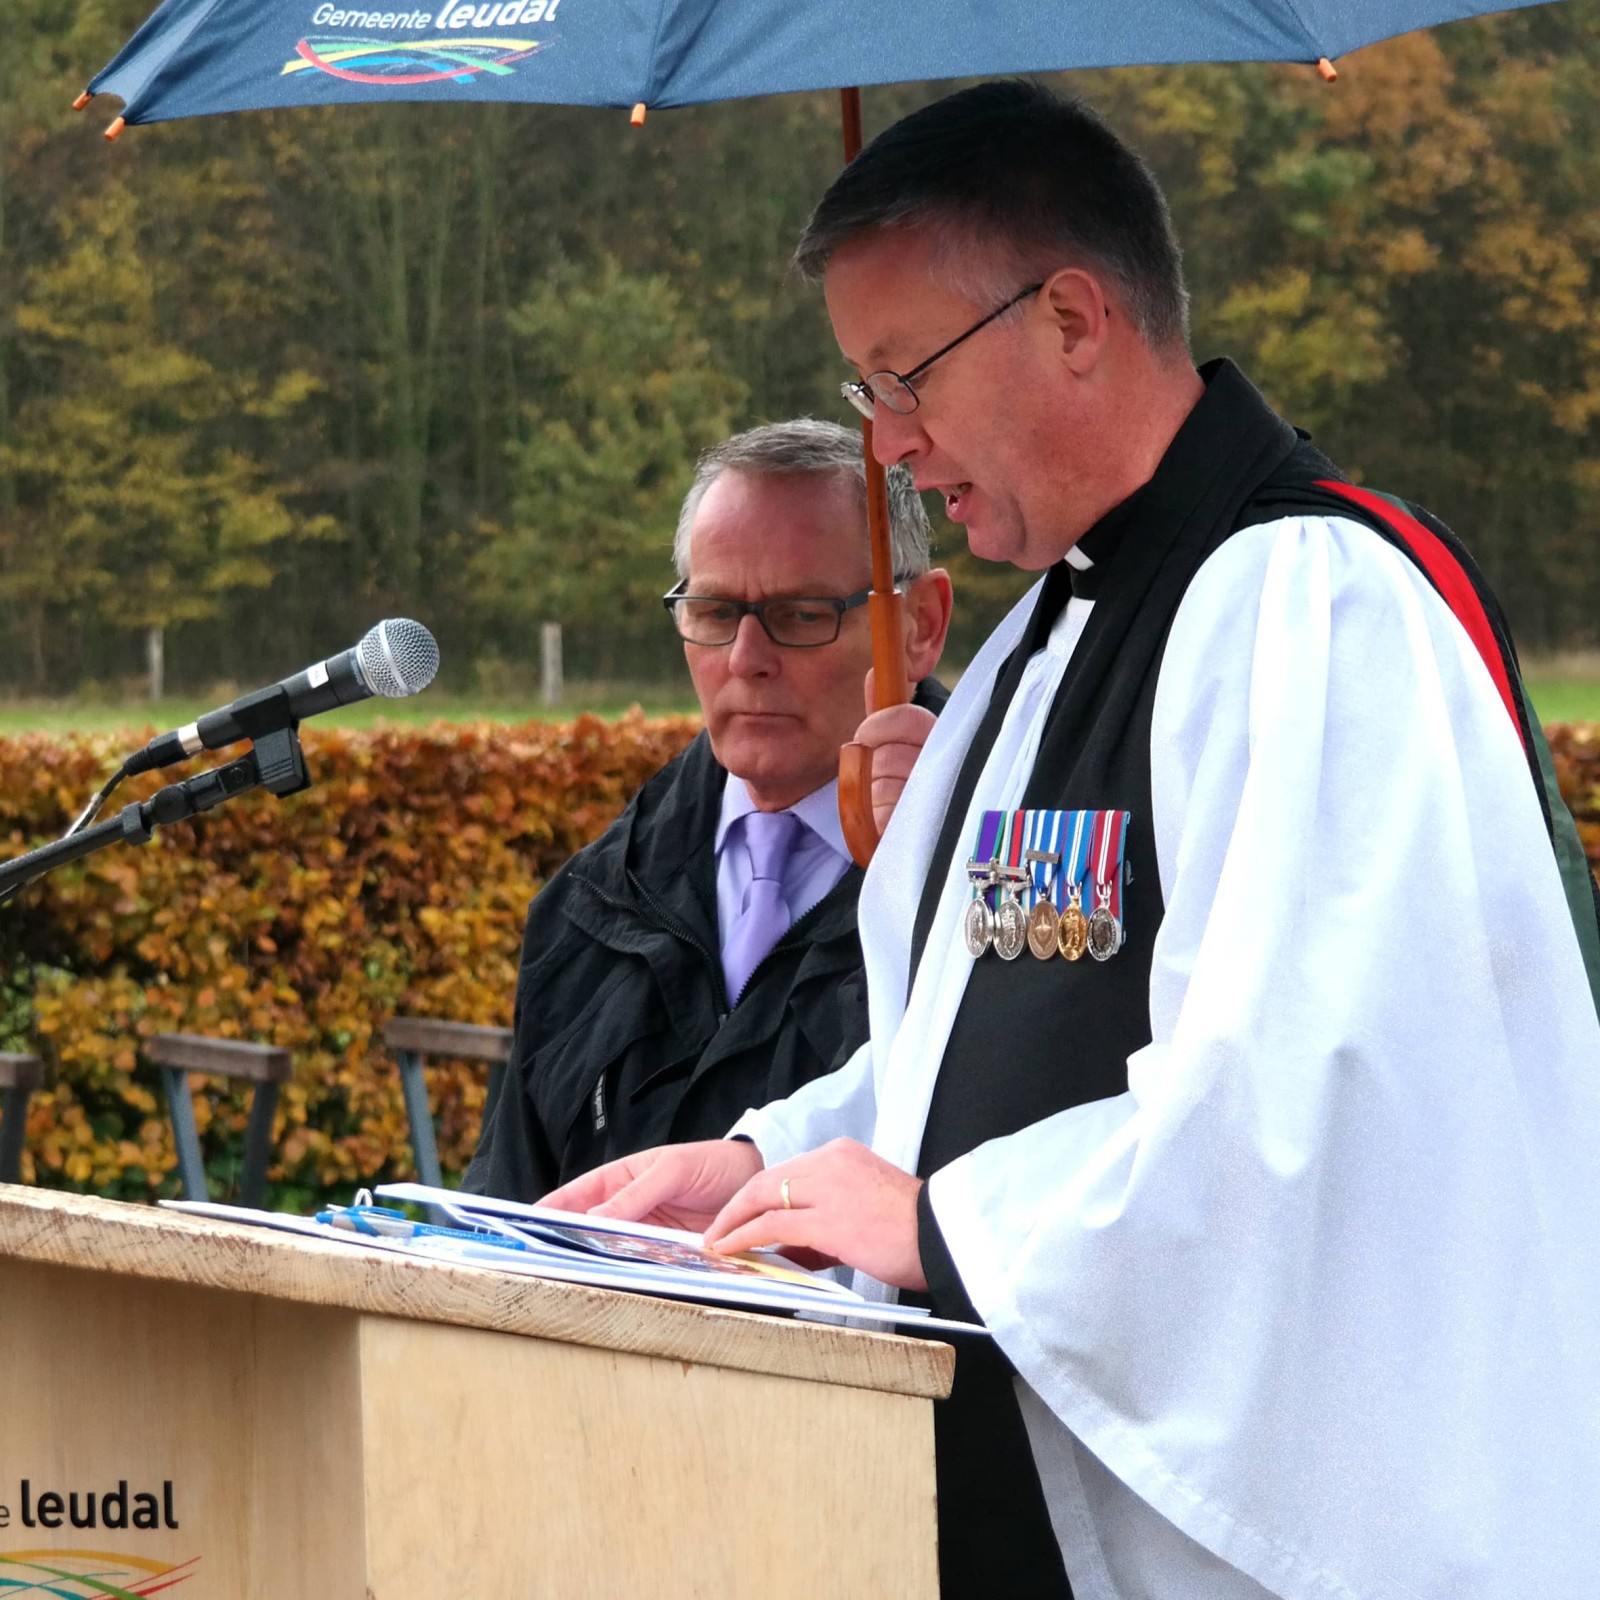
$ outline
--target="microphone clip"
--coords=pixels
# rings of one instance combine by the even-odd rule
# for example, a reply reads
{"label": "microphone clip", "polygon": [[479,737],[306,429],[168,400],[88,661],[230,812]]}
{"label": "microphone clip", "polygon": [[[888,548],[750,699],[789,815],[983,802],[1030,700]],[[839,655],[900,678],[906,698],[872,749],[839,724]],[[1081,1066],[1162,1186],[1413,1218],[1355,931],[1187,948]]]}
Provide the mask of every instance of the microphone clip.
{"label": "microphone clip", "polygon": [[247,762],[253,757],[257,768],[259,785],[280,798],[299,792],[309,787],[311,782],[305,763],[297,727],[292,722],[289,726],[256,736],[251,754],[244,758]]}

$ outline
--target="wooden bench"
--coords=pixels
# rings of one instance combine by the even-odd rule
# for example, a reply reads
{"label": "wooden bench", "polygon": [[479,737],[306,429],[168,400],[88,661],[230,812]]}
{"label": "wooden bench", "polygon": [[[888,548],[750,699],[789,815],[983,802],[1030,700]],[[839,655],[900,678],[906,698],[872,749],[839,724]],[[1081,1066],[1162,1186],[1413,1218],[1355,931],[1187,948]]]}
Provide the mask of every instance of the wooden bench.
{"label": "wooden bench", "polygon": [[436,1188],[442,1184],[435,1127],[429,1105],[424,1072],[424,1060],[433,1058],[482,1062],[490,1066],[484,1113],[486,1124],[500,1093],[513,1039],[512,1029],[402,1016],[391,1018],[384,1027],[384,1044],[397,1055],[418,1181]]}
{"label": "wooden bench", "polygon": [[31,1093],[42,1084],[42,1064],[37,1056],[0,1051],[0,1183],[16,1183],[20,1181],[21,1158],[25,1142],[27,1109]]}
{"label": "wooden bench", "polygon": [[280,1086],[291,1074],[290,1054],[286,1049],[248,1042],[182,1034],[156,1034],[145,1043],[145,1054],[161,1068],[185,1197],[193,1201],[210,1198],[187,1078],[191,1072],[251,1081],[254,1085],[246,1134],[244,1169],[240,1186],[240,1204],[259,1208],[265,1194],[266,1170],[270,1153],[273,1121]]}

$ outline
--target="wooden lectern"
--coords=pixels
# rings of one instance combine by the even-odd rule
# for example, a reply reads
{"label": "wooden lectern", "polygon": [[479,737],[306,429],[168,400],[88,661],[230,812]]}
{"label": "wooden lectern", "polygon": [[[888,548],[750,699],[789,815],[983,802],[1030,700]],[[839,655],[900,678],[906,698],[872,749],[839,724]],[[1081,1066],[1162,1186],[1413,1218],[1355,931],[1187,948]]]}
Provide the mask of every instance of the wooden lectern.
{"label": "wooden lectern", "polygon": [[0,1594],[19,1579],[53,1595],[163,1595],[165,1600],[621,1600],[934,1597],[937,1592],[932,1401],[948,1392],[954,1356],[946,1345],[396,1256],[133,1205],[0,1185]]}

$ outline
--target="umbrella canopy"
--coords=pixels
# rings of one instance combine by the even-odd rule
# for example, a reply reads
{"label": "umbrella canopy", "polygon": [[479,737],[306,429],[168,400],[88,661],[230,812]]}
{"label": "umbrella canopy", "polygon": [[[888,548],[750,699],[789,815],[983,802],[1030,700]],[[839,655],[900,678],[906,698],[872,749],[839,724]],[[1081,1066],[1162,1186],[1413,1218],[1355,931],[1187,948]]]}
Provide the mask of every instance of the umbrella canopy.
{"label": "umbrella canopy", "polygon": [[88,88],[120,97],[128,125],[239,110],[386,100],[477,100],[656,108],[819,88],[1107,66],[1212,61],[1328,60],[1388,36],[1483,12],[1519,8],[1541,0],[1076,0],[794,0],[167,0]]}

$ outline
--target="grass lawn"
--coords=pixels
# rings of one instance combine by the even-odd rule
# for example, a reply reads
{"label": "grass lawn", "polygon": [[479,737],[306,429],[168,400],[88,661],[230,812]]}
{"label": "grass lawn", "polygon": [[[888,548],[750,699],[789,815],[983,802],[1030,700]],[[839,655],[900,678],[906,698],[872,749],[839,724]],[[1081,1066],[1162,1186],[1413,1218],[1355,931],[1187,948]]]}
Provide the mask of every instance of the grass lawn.
{"label": "grass lawn", "polygon": [[[385,723],[408,725],[427,723],[569,721],[585,711],[612,718],[637,705],[650,715],[699,714],[690,686],[684,684],[570,684],[562,707],[543,708],[534,697],[518,700],[428,692],[400,700],[373,699],[314,718],[314,726],[369,728]],[[182,726],[231,698],[223,689],[211,697],[146,701],[0,700],[0,738],[30,733],[120,733],[128,736]],[[1560,659],[1529,663],[1528,683],[1537,711],[1544,722],[1600,722],[1600,662],[1587,655],[1574,664]],[[957,675],[945,674],[947,684]]]}
{"label": "grass lawn", "polygon": [[[680,685],[569,684],[563,706],[543,708],[534,696],[526,700],[494,699],[429,691],[395,701],[377,697],[318,716],[310,724],[316,727],[372,728],[384,723],[410,725],[434,722],[461,723],[476,721],[514,723],[532,720],[569,721],[585,712],[615,718],[637,704],[650,715],[699,714],[689,683]],[[219,690],[213,697],[150,701],[0,700],[0,738],[34,732],[135,734],[180,727],[233,698],[228,690]]]}
{"label": "grass lawn", "polygon": [[1600,679],[1549,677],[1534,677],[1530,675],[1528,682],[1529,691],[1542,722],[1587,722],[1600,723]]}

